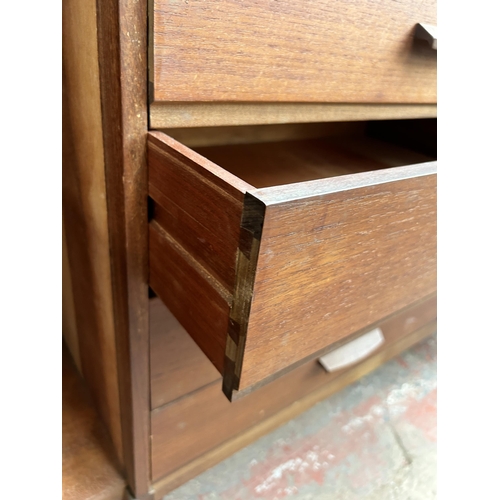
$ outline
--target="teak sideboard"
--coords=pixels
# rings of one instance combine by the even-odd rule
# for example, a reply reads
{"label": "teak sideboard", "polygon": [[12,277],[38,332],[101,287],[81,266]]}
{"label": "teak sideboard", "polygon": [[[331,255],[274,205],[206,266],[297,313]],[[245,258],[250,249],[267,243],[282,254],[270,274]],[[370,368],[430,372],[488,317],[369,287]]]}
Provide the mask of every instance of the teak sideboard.
{"label": "teak sideboard", "polygon": [[284,1],[262,0],[67,0],[63,5],[63,334],[111,437],[132,498],[161,498],[164,494],[368,372],[436,330],[436,72],[437,37],[435,0]]}

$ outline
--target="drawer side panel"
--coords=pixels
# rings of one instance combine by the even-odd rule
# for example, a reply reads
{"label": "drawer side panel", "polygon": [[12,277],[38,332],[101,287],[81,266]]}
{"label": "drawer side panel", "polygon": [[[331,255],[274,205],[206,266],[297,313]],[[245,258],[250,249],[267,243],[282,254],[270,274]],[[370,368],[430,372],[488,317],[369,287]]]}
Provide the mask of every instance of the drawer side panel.
{"label": "drawer side panel", "polygon": [[150,268],[150,286],[167,306],[218,370],[222,373],[223,368],[227,326],[229,318],[229,297],[218,287],[214,286],[214,282],[179,248],[157,224],[152,223],[149,230]]}
{"label": "drawer side panel", "polygon": [[148,134],[149,194],[153,201],[149,232],[150,286],[172,312],[219,371],[223,372],[230,307],[234,293],[236,265],[244,193],[249,185],[162,133],[154,132]]}

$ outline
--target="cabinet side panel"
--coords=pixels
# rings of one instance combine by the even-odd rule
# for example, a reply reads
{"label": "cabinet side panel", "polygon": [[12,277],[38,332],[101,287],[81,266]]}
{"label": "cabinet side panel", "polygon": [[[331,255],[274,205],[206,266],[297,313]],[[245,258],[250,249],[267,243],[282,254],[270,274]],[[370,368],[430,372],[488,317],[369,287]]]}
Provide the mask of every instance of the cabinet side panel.
{"label": "cabinet side panel", "polygon": [[97,30],[105,170],[108,213],[113,303],[119,383],[124,465],[128,484],[135,498],[147,498],[150,494],[149,410],[150,404],[149,347],[147,222],[147,180],[145,151],[147,128],[147,0],[97,0]]}
{"label": "cabinet side panel", "polygon": [[118,455],[122,460],[122,448],[115,338],[111,285],[110,257],[103,149],[99,75],[97,55],[96,14],[95,3],[78,0],[68,0],[63,7],[63,208],[76,321],[78,328],[78,345],[82,371],[101,416],[108,428]]}
{"label": "cabinet side panel", "polygon": [[63,220],[63,238],[62,261],[62,329],[63,337],[66,343],[77,368],[81,374],[82,372],[78,341],[78,335],[75,311],[74,299],[72,287],[70,266],[69,264],[67,244]]}

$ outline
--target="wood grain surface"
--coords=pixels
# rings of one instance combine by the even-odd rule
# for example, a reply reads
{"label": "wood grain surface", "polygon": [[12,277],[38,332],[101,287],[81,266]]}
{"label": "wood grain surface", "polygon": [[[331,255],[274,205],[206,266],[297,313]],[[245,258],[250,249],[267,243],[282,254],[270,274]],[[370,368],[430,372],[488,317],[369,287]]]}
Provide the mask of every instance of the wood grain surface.
{"label": "wood grain surface", "polygon": [[103,422],[99,417],[95,408],[88,390],[73,363],[67,347],[63,344],[62,367],[62,500],[122,500],[126,488],[126,484],[109,435]]}
{"label": "wood grain surface", "polygon": [[62,255],[62,329],[63,337],[74,361],[80,373],[82,372],[81,362],[79,350],[78,332],[72,283],[71,278],[71,271],[69,262],[67,244],[64,226],[64,218],[63,216],[62,237],[63,242]]}
{"label": "wood grain surface", "polygon": [[244,192],[251,186],[176,141],[161,133],[150,133],[148,143],[149,193],[155,204],[149,231],[150,286],[170,309],[222,374],[224,364],[224,355],[230,307],[234,290],[236,257],[238,245]]}
{"label": "wood grain surface", "polygon": [[257,0],[247,4],[231,0],[175,2],[167,0],[155,0],[153,5],[152,74],[155,101],[262,101],[396,103],[436,103],[436,52],[414,41],[414,31],[417,23],[436,24],[436,0],[388,2],[383,0],[363,0],[354,3],[348,0],[330,0],[275,2]]}
{"label": "wood grain surface", "polygon": [[367,126],[367,121],[345,121],[339,122],[299,123],[230,126],[170,128],[161,131],[183,144],[191,148],[210,146],[221,146],[233,144],[245,144],[325,137],[344,137],[363,133]]}
{"label": "wood grain surface", "polygon": [[102,128],[106,182],[106,202],[108,207],[114,323],[116,338],[123,439],[124,461],[128,486],[136,498],[149,499],[150,473],[150,434],[149,425],[150,393],[149,388],[148,259],[147,243],[148,238],[146,146],[146,137],[148,125],[147,66],[147,0],[97,0],[97,30],[90,36],[97,37],[98,49],[99,77],[101,90]]}
{"label": "wood grain surface", "polygon": [[159,207],[155,211],[153,216],[160,226],[203,266],[229,293],[233,292],[235,269],[235,250],[238,244],[239,230],[244,192],[252,187],[228,172],[161,133],[150,133],[148,144],[149,194]]}
{"label": "wood grain surface", "polygon": [[196,261],[194,257],[189,256],[154,220],[150,225],[149,238],[150,264],[150,286],[162,300],[171,310],[182,326],[188,330],[195,341],[221,374],[224,367],[224,356],[229,314],[232,297],[213,284],[214,280]]}
{"label": "wood grain surface", "polygon": [[229,144],[220,146],[194,147],[197,152],[257,188],[262,188],[329,178],[344,175],[377,170],[391,166],[409,165],[434,160],[429,156],[420,154],[408,149],[397,147],[390,143],[373,140],[365,136],[362,130],[355,129],[345,136],[329,136],[320,138],[287,140],[245,144]]}
{"label": "wood grain surface", "polygon": [[78,333],[78,349],[82,373],[95,400],[98,411],[109,430],[119,458],[123,460],[122,445],[122,436],[114,321],[108,216],[106,200],[106,188],[97,41],[95,35],[97,27],[95,4],[79,0],[69,0],[63,4],[62,15],[63,64],[62,135],[63,146],[62,179],[63,189],[62,194],[64,222],[76,325]]}
{"label": "wood grain surface", "polygon": [[[268,419],[278,412],[324,385],[356,368],[351,367],[329,374],[313,359],[255,392],[233,403],[229,403],[220,390],[220,382],[213,382],[207,377],[208,385],[152,412],[152,463],[154,480],[171,473],[239,434],[246,431],[253,426]],[[384,321],[379,325],[386,339],[384,345],[375,352],[374,356],[436,319],[436,298],[433,296],[400,312]],[[164,317],[171,313],[158,307],[154,313]],[[187,356],[194,358],[200,350],[193,346]],[[180,367],[180,372],[175,378],[186,374],[186,370]],[[209,362],[205,357],[204,362],[207,367]]]}
{"label": "wood grain surface", "polygon": [[[249,322],[240,374],[235,372],[236,389],[244,389],[314,352],[434,292],[436,288],[436,179],[434,162],[410,167],[400,167],[257,191],[251,193],[266,205]],[[326,192],[315,195],[315,187]]]}
{"label": "wood grain surface", "polygon": [[151,408],[154,409],[196,390],[221,378],[217,370],[158,297],[150,299],[150,315],[151,379]]}
{"label": "wood grain surface", "polygon": [[156,129],[179,127],[200,127],[263,124],[274,124],[371,120],[425,118],[437,116],[437,104],[390,104],[324,103],[244,102],[239,103],[229,102],[153,102],[150,106],[150,127]]}
{"label": "wood grain surface", "polygon": [[344,388],[417,343],[436,332],[436,321],[433,321],[396,342],[363,362],[348,370],[334,379],[257,424],[248,428],[202,455],[157,481],[153,484],[155,500],[161,500],[164,495],[253,442],[277,428],[281,425],[312,407],[312,406]]}

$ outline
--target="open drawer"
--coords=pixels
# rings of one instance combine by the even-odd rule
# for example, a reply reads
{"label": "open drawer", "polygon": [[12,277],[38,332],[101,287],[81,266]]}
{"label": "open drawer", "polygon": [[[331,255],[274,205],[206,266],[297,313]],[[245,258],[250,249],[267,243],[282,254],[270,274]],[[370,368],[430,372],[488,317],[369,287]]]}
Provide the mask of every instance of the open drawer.
{"label": "open drawer", "polygon": [[[364,136],[202,147],[196,152],[161,132],[149,132],[148,141],[149,194],[152,200],[150,219],[150,285],[223,376],[223,389],[229,399],[250,391],[288,369],[327,350],[329,346],[436,292],[436,163],[433,156]],[[405,136],[403,121],[388,136]],[[416,143],[435,144],[435,138],[426,137]],[[374,131],[383,135],[384,126],[374,124]]]}

